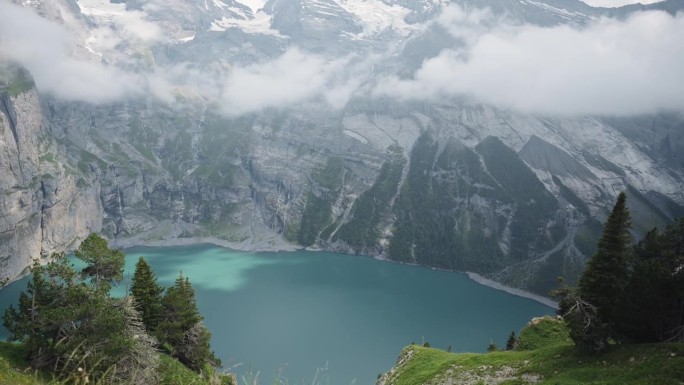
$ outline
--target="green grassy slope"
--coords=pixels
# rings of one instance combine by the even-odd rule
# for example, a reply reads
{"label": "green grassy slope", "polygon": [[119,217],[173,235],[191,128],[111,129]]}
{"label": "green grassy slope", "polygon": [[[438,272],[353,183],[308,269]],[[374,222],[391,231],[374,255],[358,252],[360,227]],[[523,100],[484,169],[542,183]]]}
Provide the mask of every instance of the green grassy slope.
{"label": "green grassy slope", "polygon": [[404,348],[398,361],[397,366],[380,378],[379,384],[385,385],[468,384],[472,385],[487,384],[517,385],[530,384],[551,384],[555,385],[584,384],[608,385],[615,384],[638,384],[649,385],[670,384],[677,385],[684,384],[684,344],[664,344],[618,345],[606,354],[586,356],[577,352],[562,322],[552,318],[534,320],[521,332],[520,341],[515,351],[502,351],[483,354],[455,354],[414,345]]}
{"label": "green grassy slope", "polygon": [[[65,385],[75,383],[70,380],[57,380],[49,373],[32,371],[24,358],[25,353],[20,345],[3,342],[0,342],[0,385]],[[176,360],[164,354],[160,354],[161,359],[159,369],[161,376],[159,385],[232,385],[235,381],[234,377],[219,374],[210,368],[208,373],[200,375],[192,371]],[[94,385],[109,385],[106,383],[90,383]]]}
{"label": "green grassy slope", "polygon": [[42,381],[29,371],[23,370],[26,366],[23,356],[24,355],[23,351],[19,346],[3,342],[0,342],[0,385],[42,385],[48,383]]}

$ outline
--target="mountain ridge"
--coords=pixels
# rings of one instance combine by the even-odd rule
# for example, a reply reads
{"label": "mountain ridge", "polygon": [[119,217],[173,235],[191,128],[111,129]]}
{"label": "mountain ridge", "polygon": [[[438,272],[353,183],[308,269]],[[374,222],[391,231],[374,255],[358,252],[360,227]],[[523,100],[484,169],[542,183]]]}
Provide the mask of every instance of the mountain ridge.
{"label": "mountain ridge", "polygon": [[[44,138],[45,144],[28,143],[30,158],[20,159],[23,152],[8,148],[4,153],[20,156],[10,167],[25,170],[15,184],[32,196],[31,210],[14,208],[20,199],[8,184],[0,217],[7,239],[2,241],[3,275],[13,278],[29,265],[31,258],[74,245],[90,231],[99,231],[120,244],[209,237],[243,248],[288,247],[286,242],[349,253],[358,253],[458,270],[470,270],[508,285],[546,294],[558,274],[574,278],[588,255],[587,245],[598,234],[595,222],[605,219],[609,203],[619,191],[630,190],[640,203],[630,209],[648,219],[645,223],[658,226],[682,211],[684,183],[680,154],[684,152],[684,118],[676,112],[634,118],[574,117],[522,113],[456,97],[437,101],[402,101],[387,97],[352,96],[339,108],[329,107],[356,80],[339,69],[349,67],[374,79],[415,68],[457,40],[434,21],[446,5],[440,2],[373,2],[373,9],[384,12],[375,19],[357,2],[297,2],[303,8],[279,10],[275,2],[247,4],[224,1],[157,7],[151,2],[100,3],[96,0],[62,1],[51,3],[38,1],[27,5],[69,29],[87,44],[75,48],[80,56],[135,69],[148,93],[135,93],[127,99],[94,103],[69,100],[32,88],[15,95],[0,86],[5,106],[0,113],[4,143],[14,143],[20,135]],[[590,13],[593,18],[613,12],[624,18],[632,7],[610,11],[591,8],[579,2],[555,1],[516,5],[517,14],[505,11],[513,2],[492,2],[490,13],[522,22],[544,25],[582,24],[551,8],[564,4]],[[236,72],[259,81],[271,70],[282,75],[265,78],[302,97],[283,105],[275,92],[270,106],[251,112],[252,93],[246,85],[242,93],[207,82],[206,73],[230,79]],[[223,31],[210,31],[215,20],[245,20],[256,14],[271,12],[277,34],[228,27]],[[171,99],[160,98],[154,79],[161,73],[190,78],[174,85]],[[122,15],[139,18],[144,27],[152,19],[168,40],[141,34]],[[520,172],[492,174],[499,155],[506,153]],[[417,205],[426,196],[432,196],[434,216],[419,217],[422,209],[401,209],[400,205]],[[94,39],[105,27],[121,33],[112,49]],[[334,89],[318,99],[300,83],[313,83]],[[433,164],[423,164],[425,186],[411,170],[419,164],[422,150]],[[343,56],[355,51],[368,53],[374,64],[352,67],[366,59]],[[531,195],[513,182],[523,177],[539,188]],[[491,158],[481,151],[490,136],[499,141]],[[294,82],[286,83],[289,67],[302,67]],[[673,0],[646,9],[681,9]],[[68,207],[58,215],[48,214],[53,201]],[[348,230],[355,224],[372,238],[359,238]],[[652,141],[642,142],[644,122],[649,122]],[[14,230],[19,223],[29,220],[30,235]],[[411,227],[401,227],[402,213],[410,213]],[[391,246],[403,230],[406,246]],[[549,205],[529,205],[528,199],[544,201],[548,195]],[[18,259],[19,244],[31,245]],[[453,247],[437,250],[433,245],[453,243]],[[390,52],[388,58],[372,59],[379,52]],[[230,111],[237,104],[247,106],[244,112]],[[423,137],[429,137],[430,146],[420,146]],[[392,255],[392,249],[411,252]],[[358,22],[363,11],[367,24]],[[342,57],[328,62],[327,55]]]}

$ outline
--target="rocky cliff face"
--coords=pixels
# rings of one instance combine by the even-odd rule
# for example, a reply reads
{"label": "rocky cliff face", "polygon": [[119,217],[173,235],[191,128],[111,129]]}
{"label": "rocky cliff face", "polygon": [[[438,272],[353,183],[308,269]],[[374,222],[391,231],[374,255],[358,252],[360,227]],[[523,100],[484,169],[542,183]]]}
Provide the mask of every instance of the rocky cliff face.
{"label": "rocky cliff face", "polygon": [[[10,65],[0,79],[0,276],[15,277],[36,257],[70,248],[91,231],[100,231],[119,245],[210,238],[244,249],[283,247],[288,244],[367,255],[449,269],[474,271],[508,284],[545,294],[560,274],[572,281],[593,249],[601,224],[619,191],[627,191],[638,233],[684,214],[684,173],[682,167],[684,120],[679,113],[634,118],[566,117],[521,113],[453,98],[439,102],[406,102],[384,97],[352,95],[342,107],[334,108],[323,97],[239,112],[233,108],[251,97],[248,83],[244,95],[221,104],[190,84],[174,84],[172,98],[160,97],[149,74],[146,90],[111,101],[74,101],[53,93],[38,94],[28,74]],[[223,80],[239,65],[247,78],[264,70],[259,63],[276,58],[275,71],[286,65],[277,57],[293,58],[300,67],[316,64],[319,57],[301,59],[297,50],[312,50],[316,55],[391,52],[368,67],[372,79],[376,73],[409,73],[446,46],[461,44],[433,21],[443,5],[438,2],[372,2],[306,1],[245,4],[238,2],[180,2],[167,5],[135,1],[105,5],[92,0],[62,1],[28,3],[44,17],[65,25],[87,44],[74,48],[78,54],[102,62],[120,63],[144,74],[180,73],[201,83],[205,72]],[[574,1],[556,1],[547,3],[493,1],[490,10],[535,25],[580,24],[609,11],[591,9]],[[169,41],[121,40],[116,49],[97,51],[96,40],[103,26],[123,34],[127,31],[113,20],[125,11],[144,10],[160,27]],[[322,73],[314,73],[300,82],[317,82]],[[348,65],[354,58],[331,65]],[[224,88],[219,99],[233,92]],[[290,84],[294,96],[299,84]]]}
{"label": "rocky cliff face", "polygon": [[48,129],[40,99],[27,73],[16,68],[10,68],[3,75],[5,87],[0,88],[0,192],[0,279],[11,279],[21,274],[36,258],[47,257],[53,252],[65,250],[93,231],[99,231],[102,221],[102,211],[97,194],[97,189],[84,183],[66,161],[66,154],[61,146],[57,144]]}
{"label": "rocky cliff face", "polygon": [[[22,218],[35,218],[17,222],[35,226],[32,239],[13,229],[8,233],[41,247],[26,251],[22,267],[36,254],[65,247],[90,230],[99,230],[120,244],[151,243],[174,239],[215,238],[241,248],[269,248],[281,237],[294,244],[369,255],[449,269],[475,271],[504,283],[542,293],[554,285],[556,276],[575,277],[595,245],[600,226],[617,192],[627,190],[636,221],[650,226],[665,223],[681,213],[679,190],[667,190],[682,183],[676,169],[665,172],[658,160],[648,156],[619,131],[601,120],[544,120],[475,107],[445,117],[440,110],[411,114],[396,105],[374,106],[372,112],[351,108],[332,120],[329,114],[275,113],[227,119],[199,106],[180,112],[160,105],[131,103],[100,107],[51,100],[34,112],[48,121],[49,136],[59,140],[45,145],[55,154],[54,163],[44,159],[32,163],[38,180]],[[594,138],[609,134],[612,141],[575,142],[576,138]],[[592,135],[573,136],[590,126]],[[635,156],[639,161],[639,171],[630,167]],[[13,195],[5,201],[17,202],[20,197]],[[22,98],[37,97],[32,90]],[[550,136],[548,125],[558,127]]]}

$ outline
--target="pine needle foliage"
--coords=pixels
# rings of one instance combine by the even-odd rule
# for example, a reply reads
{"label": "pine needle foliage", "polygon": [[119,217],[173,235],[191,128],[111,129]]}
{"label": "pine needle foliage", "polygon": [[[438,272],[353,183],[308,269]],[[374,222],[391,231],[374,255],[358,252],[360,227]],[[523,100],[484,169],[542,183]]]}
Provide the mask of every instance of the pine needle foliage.
{"label": "pine needle foliage", "polygon": [[163,309],[161,301],[164,288],[158,284],[157,279],[154,272],[144,258],[140,257],[136,265],[131,287],[131,294],[134,299],[136,309],[139,313],[146,330],[153,335],[157,335],[163,314]]}
{"label": "pine needle foliage", "polygon": [[86,263],[87,266],[80,272],[83,279],[88,279],[97,287],[108,292],[112,285],[118,284],[123,278],[123,269],[125,262],[125,256],[123,252],[117,249],[110,249],[108,246],[108,241],[97,234],[91,233],[80,245],[75,252],[76,257]]}
{"label": "pine needle foliage", "polygon": [[162,300],[163,312],[163,317],[160,329],[161,340],[170,348],[171,355],[193,370],[199,371],[206,365],[220,366],[220,362],[210,348],[211,332],[202,324],[203,319],[197,307],[194,289],[187,277],[180,273],[173,286],[168,288]]}
{"label": "pine needle foliage", "polygon": [[632,238],[630,234],[631,219],[626,204],[626,196],[624,192],[619,194],[617,201],[604,226],[603,234],[599,241],[597,253],[588,261],[586,268],[579,281],[579,296],[584,301],[596,307],[598,317],[604,320],[614,320],[620,313],[618,301],[615,300],[620,297],[629,280],[629,266],[632,248]]}
{"label": "pine needle foliage", "polygon": [[60,383],[84,383],[88,381],[98,384],[156,384],[160,379],[158,368],[160,364],[158,345],[169,346],[172,354],[183,364],[196,372],[215,373],[211,366],[221,366],[210,349],[211,334],[204,325],[195,300],[195,292],[189,280],[181,274],[162,299],[163,290],[157,283],[154,273],[143,258],[137,263],[131,296],[116,298],[110,295],[111,288],[123,279],[124,253],[108,247],[107,241],[92,233],[78,248],[75,256],[87,264],[80,272],[63,254],[54,254],[51,262],[43,266],[36,261],[32,269],[32,277],[25,292],[21,292],[17,306],[10,306],[3,315],[3,322],[9,333],[9,341],[22,343],[28,361],[33,369],[50,372]]}
{"label": "pine needle foliage", "polygon": [[669,224],[662,234],[656,229],[651,230],[637,245],[633,246],[630,231],[630,215],[627,209],[625,193],[621,193],[607,221],[595,255],[590,259],[576,289],[564,286],[552,293],[560,299],[559,312],[568,324],[571,336],[577,346],[596,352],[607,350],[611,341],[616,343],[684,341],[684,218]]}

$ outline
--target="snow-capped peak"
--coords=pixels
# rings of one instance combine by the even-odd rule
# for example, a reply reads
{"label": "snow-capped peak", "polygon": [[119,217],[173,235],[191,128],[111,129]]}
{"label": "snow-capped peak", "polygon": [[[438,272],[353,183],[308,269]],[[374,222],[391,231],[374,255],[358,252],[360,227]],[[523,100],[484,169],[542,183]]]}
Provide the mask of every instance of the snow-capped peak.
{"label": "snow-capped peak", "polygon": [[363,38],[371,36],[390,28],[401,31],[408,31],[414,28],[405,22],[405,18],[412,11],[399,5],[388,5],[379,0],[338,0],[337,4],[351,14],[355,16],[363,27],[363,32],[357,36]]}

